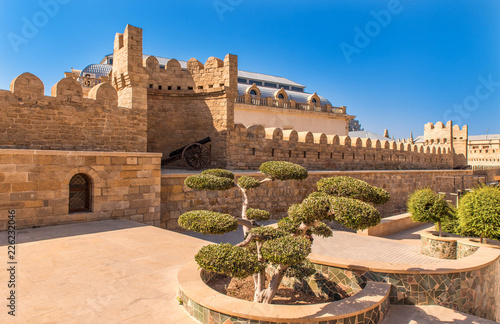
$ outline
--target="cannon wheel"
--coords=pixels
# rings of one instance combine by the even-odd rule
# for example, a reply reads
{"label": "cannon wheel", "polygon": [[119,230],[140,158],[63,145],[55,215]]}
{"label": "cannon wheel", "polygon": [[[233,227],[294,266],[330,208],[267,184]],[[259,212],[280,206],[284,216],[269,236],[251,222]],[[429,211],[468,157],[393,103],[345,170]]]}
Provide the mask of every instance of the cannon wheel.
{"label": "cannon wheel", "polygon": [[198,143],[194,143],[184,148],[182,152],[182,158],[187,166],[191,168],[196,170],[201,169],[207,167],[210,162],[211,158],[211,153],[209,148],[205,146]]}

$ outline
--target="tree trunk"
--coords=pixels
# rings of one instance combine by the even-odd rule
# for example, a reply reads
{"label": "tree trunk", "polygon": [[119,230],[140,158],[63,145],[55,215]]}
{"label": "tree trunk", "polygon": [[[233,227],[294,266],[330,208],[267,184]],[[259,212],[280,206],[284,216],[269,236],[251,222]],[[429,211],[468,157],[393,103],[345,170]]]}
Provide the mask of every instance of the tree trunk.
{"label": "tree trunk", "polygon": [[266,303],[268,304],[272,303],[274,297],[284,276],[285,271],[288,267],[283,265],[279,265],[277,271],[272,277],[267,289],[263,290],[262,303]]}
{"label": "tree trunk", "polygon": [[483,241],[483,234],[481,234],[480,237],[480,242],[482,245]]}
{"label": "tree trunk", "polygon": [[[247,220],[248,220],[247,215],[246,217],[246,212],[248,208],[248,205],[249,203],[247,194],[246,189],[238,185],[237,185],[241,192],[243,197],[242,210],[241,218]],[[243,232],[245,238],[250,229],[246,226],[243,226]]]}
{"label": "tree trunk", "polygon": [[439,236],[440,238],[442,235],[442,226],[441,222],[438,222]]}
{"label": "tree trunk", "polygon": [[265,280],[266,274],[265,270],[260,271],[262,272],[253,275],[254,283],[255,285],[254,302],[261,303],[262,303],[264,289],[265,287]]}

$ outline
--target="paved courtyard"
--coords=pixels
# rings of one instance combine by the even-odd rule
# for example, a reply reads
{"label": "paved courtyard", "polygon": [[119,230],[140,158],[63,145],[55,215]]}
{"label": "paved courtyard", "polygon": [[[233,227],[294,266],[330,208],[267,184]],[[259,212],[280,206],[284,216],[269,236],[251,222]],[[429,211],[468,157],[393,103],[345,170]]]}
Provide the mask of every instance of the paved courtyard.
{"label": "paved courtyard", "polygon": [[[4,306],[0,314],[0,323],[197,323],[177,303],[177,273],[181,266],[192,260],[197,250],[208,242],[199,238],[125,220],[104,221],[19,230],[17,234],[16,315],[15,319],[7,314],[8,309]],[[336,240],[316,241],[315,253],[340,253],[346,256],[354,257],[362,252],[358,246],[362,246],[369,251],[361,256],[366,257],[406,261],[401,255],[416,259],[415,246],[386,239],[359,236],[351,233],[335,232]],[[415,312],[415,318],[425,318],[425,310],[414,308],[402,311],[395,310],[391,316],[408,316]],[[7,232],[0,232],[0,258],[7,266]],[[0,271],[0,292],[7,298],[8,271]],[[477,318],[459,314],[460,323],[478,323]],[[237,235],[224,238],[228,241],[236,241]],[[433,315],[440,310],[432,309]],[[214,239],[209,236],[203,238]]]}

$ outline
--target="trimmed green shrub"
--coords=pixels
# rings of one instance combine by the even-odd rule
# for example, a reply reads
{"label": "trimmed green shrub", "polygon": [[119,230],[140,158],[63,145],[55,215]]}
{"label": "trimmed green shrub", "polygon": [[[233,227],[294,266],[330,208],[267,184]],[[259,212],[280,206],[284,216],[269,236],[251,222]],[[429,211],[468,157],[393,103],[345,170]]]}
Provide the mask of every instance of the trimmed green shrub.
{"label": "trimmed green shrub", "polygon": [[187,177],[184,181],[185,185],[192,189],[202,190],[221,191],[231,189],[234,185],[234,180],[226,177],[222,177],[216,176],[209,174],[198,174],[200,175],[195,175]]}
{"label": "trimmed green shrub", "polygon": [[334,234],[333,233],[330,227],[324,223],[323,222],[319,222],[319,225],[316,226],[312,228],[311,233],[323,237],[330,237]]}
{"label": "trimmed green shrub", "polygon": [[272,180],[303,180],[308,177],[308,173],[306,169],[296,164],[290,162],[282,161],[270,161],[262,164],[259,169],[262,173]]}
{"label": "trimmed green shrub", "polygon": [[257,255],[244,248],[225,243],[226,244],[212,244],[202,247],[195,256],[195,260],[202,269],[239,278],[245,278],[261,271],[262,267],[257,258]]}
{"label": "trimmed green shrub", "polygon": [[331,204],[330,207],[331,219],[349,228],[356,230],[364,229],[380,224],[381,218],[379,211],[369,204],[358,200],[344,197],[330,197]]}
{"label": "trimmed green shrub", "polygon": [[223,169],[206,169],[208,170],[204,170],[201,174],[205,174],[212,175],[219,177],[223,177],[231,179],[234,179],[234,174],[230,171]]}
{"label": "trimmed green shrub", "polygon": [[278,238],[264,242],[261,251],[264,258],[277,265],[281,265],[290,266],[302,263],[311,252],[311,241],[305,237],[288,235],[283,237]]}
{"label": "trimmed green shrub", "polygon": [[196,210],[187,212],[181,215],[178,220],[178,223],[182,228],[204,234],[223,234],[237,230],[238,224],[235,218],[228,214],[224,214],[216,212],[204,210]]}
{"label": "trimmed green shrub", "polygon": [[293,205],[289,208],[288,213],[291,219],[296,222],[301,221],[305,223],[311,223],[317,220],[328,219],[329,217],[330,203],[331,205],[330,198],[332,197],[324,196],[317,196],[315,197],[309,197],[305,198],[301,204],[297,204]]}
{"label": "trimmed green shrub", "polygon": [[316,270],[310,260],[306,258],[302,263],[290,266],[287,270],[286,269],[285,276],[292,278],[292,277],[297,279],[300,281],[316,273]]}
{"label": "trimmed green shrub", "polygon": [[291,217],[283,217],[283,218],[279,220],[277,224],[279,228],[289,233],[294,234],[298,234],[299,232],[299,227],[301,223],[301,221],[294,221],[289,218]]}
{"label": "trimmed green shrub", "polygon": [[464,196],[460,199],[458,209],[458,216],[460,224],[463,230],[481,238],[481,242],[483,238],[500,239],[500,189],[488,186],[484,186],[478,188]]}
{"label": "trimmed green shrub", "polygon": [[439,236],[441,236],[442,230],[441,222],[453,215],[451,207],[449,205],[442,196],[438,195],[432,190],[427,188],[415,191],[410,197],[407,203],[408,211],[410,213],[413,220],[419,222],[429,222],[438,223],[439,231]]}
{"label": "trimmed green shrub", "polygon": [[377,204],[384,204],[389,200],[390,196],[384,189],[372,186],[366,182],[358,179],[344,176],[335,177],[323,178],[318,181],[316,185],[319,192],[320,192],[339,197],[347,197],[360,200],[365,202]]}
{"label": "trimmed green shrub", "polygon": [[259,221],[265,221],[270,219],[270,213],[264,210],[256,209],[252,208],[248,208],[245,214],[248,219]]}
{"label": "trimmed green shrub", "polygon": [[261,184],[259,180],[253,177],[249,176],[240,176],[237,181],[240,186],[245,189],[251,189],[259,187]]}
{"label": "trimmed green shrub", "polygon": [[261,236],[262,238],[255,240],[261,241],[265,241],[270,240],[288,235],[288,233],[281,229],[268,226],[264,226],[262,227],[257,227],[250,230],[251,235],[252,234]]}

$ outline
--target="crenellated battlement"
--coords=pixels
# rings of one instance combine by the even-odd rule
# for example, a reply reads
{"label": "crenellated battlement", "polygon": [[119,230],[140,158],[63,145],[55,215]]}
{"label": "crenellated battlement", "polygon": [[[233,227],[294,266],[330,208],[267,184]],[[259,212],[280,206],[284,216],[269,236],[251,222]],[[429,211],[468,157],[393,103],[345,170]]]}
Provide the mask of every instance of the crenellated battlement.
{"label": "crenellated battlement", "polygon": [[234,99],[237,92],[236,86],[238,69],[237,64],[237,56],[229,54],[223,60],[213,57],[208,58],[204,64],[192,57],[187,63],[186,69],[182,68],[180,63],[175,59],[170,59],[163,70],[160,66],[159,61],[154,56],[150,56],[143,60],[143,65],[149,77],[148,82],[148,89],[149,93],[179,96],[188,96],[194,94],[207,94],[211,93],[224,92]]}
{"label": "crenellated battlement", "polygon": [[0,91],[0,123],[9,126],[0,128],[0,148],[44,149],[69,150],[133,151],[146,151],[146,111],[118,106],[118,94],[115,88],[109,83],[100,83],[90,90],[87,97],[84,97],[81,84],[72,77],[66,77],[57,82],[51,89],[51,96],[44,96],[45,85],[38,77],[30,73],[22,73],[11,82],[10,91]]}
{"label": "crenellated battlement", "polygon": [[468,130],[468,126],[464,125],[461,129],[459,125],[453,125],[452,121],[448,121],[445,125],[440,121],[434,124],[432,123],[427,123],[424,127],[424,144],[433,146],[436,145],[443,145],[449,147],[454,153],[454,158],[453,167],[458,167],[467,165],[467,152]]}
{"label": "crenellated battlement", "polygon": [[255,169],[261,163],[268,160],[283,160],[301,164],[309,168],[318,170],[327,169],[352,170],[375,169],[401,169],[450,168],[453,161],[453,155],[450,147],[444,146],[406,143],[345,136],[327,135],[323,133],[299,132],[292,130],[282,130],[278,128],[265,128],[260,125],[245,126],[239,123],[228,133],[229,147],[228,168]]}

